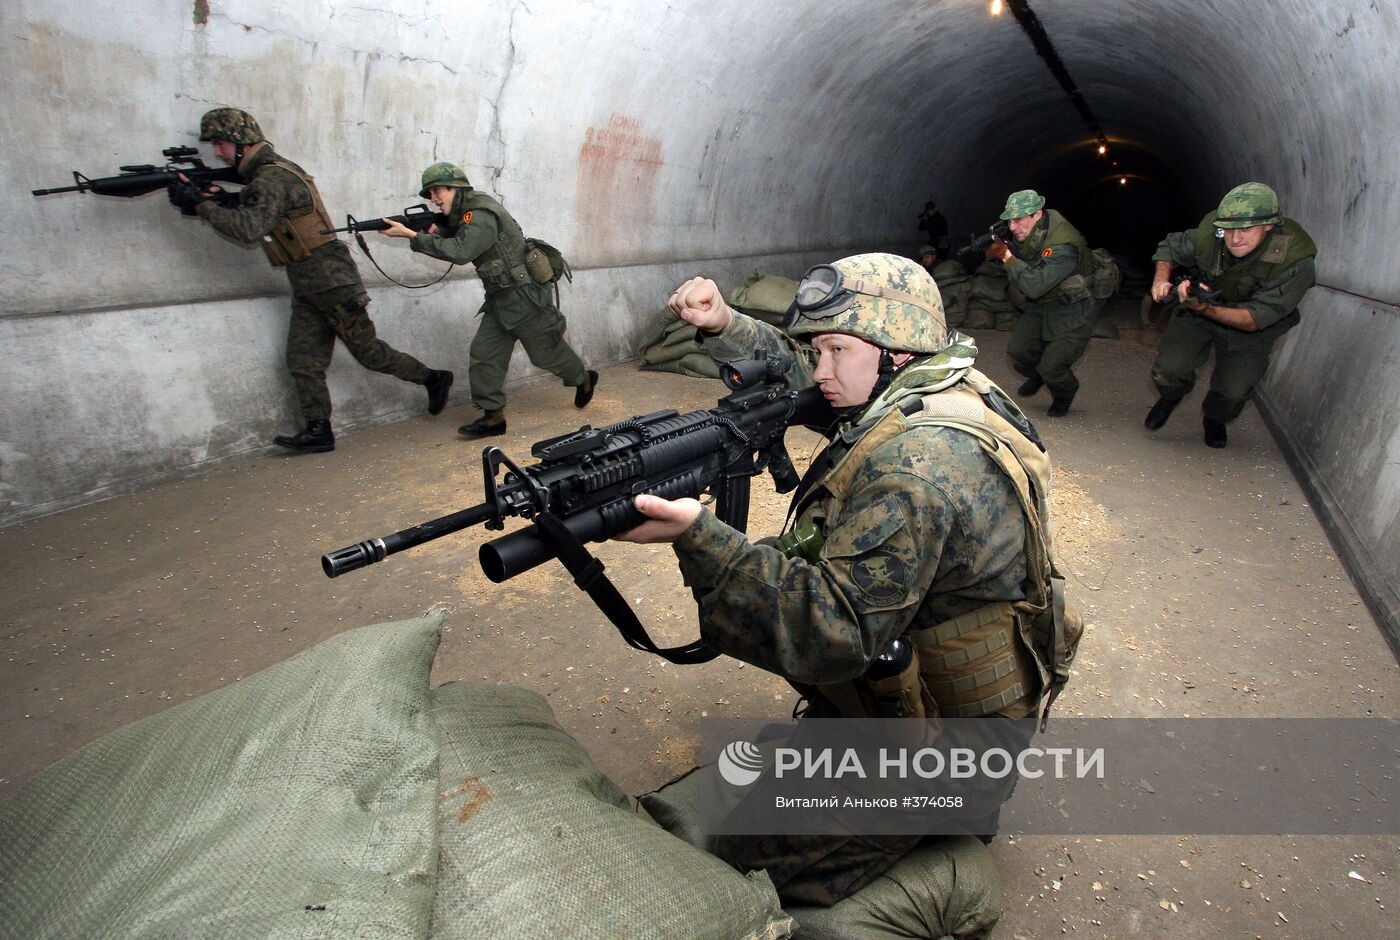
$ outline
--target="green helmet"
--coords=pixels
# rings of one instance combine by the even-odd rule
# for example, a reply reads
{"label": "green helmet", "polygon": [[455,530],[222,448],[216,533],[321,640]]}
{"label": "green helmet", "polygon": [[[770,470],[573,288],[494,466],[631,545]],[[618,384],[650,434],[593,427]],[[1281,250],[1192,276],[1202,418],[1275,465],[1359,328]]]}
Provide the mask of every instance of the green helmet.
{"label": "green helmet", "polygon": [[1213,224],[1219,228],[1243,228],[1267,224],[1283,224],[1276,193],[1267,185],[1257,182],[1247,182],[1236,187],[1227,193],[1220,203]]}
{"label": "green helmet", "polygon": [[832,332],[856,336],[891,351],[933,354],[946,346],[946,321],[939,288],[926,270],[915,261],[887,253],[869,253],[850,257],[810,269],[799,285],[794,306],[794,320],[788,331],[794,338]]}
{"label": "green helmet", "polygon": [[937,249],[931,245],[922,245],[917,252],[916,257],[921,258],[925,255],[932,254],[937,254]]}
{"label": "green helmet", "polygon": [[429,198],[429,191],[432,187],[441,186],[456,188],[470,188],[470,184],[463,170],[458,166],[449,162],[438,162],[428,167],[422,174],[420,198]]}
{"label": "green helmet", "polygon": [[1013,193],[1008,197],[1004,212],[998,217],[1002,220],[1006,221],[1031,215],[1045,206],[1046,200],[1034,190],[1027,189]]}
{"label": "green helmet", "polygon": [[266,140],[255,119],[246,112],[237,108],[224,107],[209,110],[201,117],[199,141],[225,140],[239,145],[252,145]]}

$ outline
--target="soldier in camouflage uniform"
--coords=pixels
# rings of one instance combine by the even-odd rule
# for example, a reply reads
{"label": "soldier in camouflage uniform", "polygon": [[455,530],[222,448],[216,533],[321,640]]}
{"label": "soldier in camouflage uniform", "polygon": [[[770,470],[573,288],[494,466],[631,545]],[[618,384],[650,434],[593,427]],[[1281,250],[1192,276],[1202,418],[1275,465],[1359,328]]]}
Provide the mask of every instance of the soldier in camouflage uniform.
{"label": "soldier in camouflage uniform", "polygon": [[462,169],[451,163],[435,163],[423,172],[420,196],[432,200],[447,219],[419,234],[400,224],[391,222],[384,235],[410,239],[411,250],[456,264],[473,263],[485,289],[482,318],[470,348],[471,401],[484,412],[479,419],[458,429],[469,439],[506,433],[504,380],[515,344],[519,340],[533,364],[551,372],[575,390],[574,405],[583,409],[591,400],[598,379],[563,338],[567,322],[551,299],[551,285],[534,282],[526,267],[525,235],[516,221],[497,200],[471,187]]}
{"label": "soldier in camouflage uniform", "polygon": [[1045,210],[1045,199],[1032,189],[1012,193],[1000,218],[1007,221],[1014,238],[1010,245],[998,239],[986,252],[986,258],[1003,263],[1020,310],[1007,350],[1016,370],[1027,378],[1017,392],[1027,397],[1047,385],[1053,398],[1046,415],[1057,417],[1067,414],[1080,385],[1071,367],[1084,354],[1092,335],[1094,318],[1103,303],[1092,296],[1089,279],[1094,269],[1092,254],[1082,235],[1056,210]]}
{"label": "soldier in camouflage uniform", "polygon": [[[1048,461],[1031,425],[1005,394],[972,366],[977,351],[970,337],[946,332],[938,287],[916,262],[886,254],[867,254],[811,269],[798,289],[794,322],[786,333],[730,309],[713,281],[698,277],[679,286],[668,305],[699,330],[711,355],[722,362],[748,358],[756,347],[785,348],[797,359],[789,380],[796,387],[817,384],[840,418],[827,432],[831,445],[817,457],[796,494],[793,529],[804,538],[750,540],[695,500],[639,496],[635,506],[650,520],[621,537],[634,542],[671,542],[699,608],[702,638],[710,647],[788,679],[810,702],[808,716],[922,716],[935,728],[943,716],[981,717],[1012,741],[1026,741],[1052,679],[1044,658],[1010,610],[1033,595],[1044,598],[1049,569],[1028,563],[1031,536],[1041,537],[1040,511],[1028,516],[1016,484],[992,456],[999,447],[1043,464],[1042,491],[1048,487]],[[721,836],[711,848],[740,870],[766,868],[785,902],[829,905],[873,880],[919,843],[920,836]],[[918,650],[898,695],[872,680],[872,666],[901,646]],[[960,424],[925,423],[926,414],[982,414],[987,407],[1003,416],[997,446]],[[946,413],[939,403],[957,398],[958,405]]]}
{"label": "soldier in camouflage uniform", "polygon": [[363,367],[426,387],[430,415],[443,411],[454,375],[449,371],[431,369],[376,337],[375,327],[366,310],[369,299],[348,248],[335,237],[320,232],[333,227],[311,177],[298,166],[276,154],[251,115],[237,108],[216,108],[201,118],[200,140],[213,142],[216,157],[236,169],[247,184],[237,195],[236,203],[223,207],[189,183],[171,189],[171,201],[178,206],[190,206],[216,230],[243,243],[259,243],[274,267],[285,267],[292,289],[292,311],[285,354],[306,426],[299,434],[275,437],[274,443],[297,452],[326,452],[335,449],[330,420],[332,406],[325,378],[338,336]]}
{"label": "soldier in camouflage uniform", "polygon": [[1173,265],[1187,268],[1210,288],[1224,291],[1220,303],[1208,303],[1190,295],[1191,280],[1182,281],[1175,294],[1179,304],[1162,335],[1151,375],[1160,396],[1143,422],[1150,431],[1162,427],[1177,404],[1194,386],[1196,374],[1213,348],[1216,360],[1203,404],[1203,434],[1206,445],[1219,448],[1228,444],[1226,425],[1238,416],[1268,369],[1273,344],[1301,320],[1297,304],[1315,281],[1315,244],[1298,222],[1281,216],[1276,193],[1263,183],[1248,182],[1229,191],[1215,212],[1207,214],[1196,229],[1167,235],[1153,256],[1156,266],[1152,290],[1153,299],[1161,303],[1173,293],[1170,281]]}

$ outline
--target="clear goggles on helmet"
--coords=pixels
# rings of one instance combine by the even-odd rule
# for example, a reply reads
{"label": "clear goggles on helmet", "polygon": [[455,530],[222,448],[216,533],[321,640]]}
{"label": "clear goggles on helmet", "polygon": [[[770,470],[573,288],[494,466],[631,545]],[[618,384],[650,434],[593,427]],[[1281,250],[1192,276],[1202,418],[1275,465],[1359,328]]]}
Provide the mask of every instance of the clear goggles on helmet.
{"label": "clear goggles on helmet", "polygon": [[799,284],[788,321],[789,325],[796,324],[798,317],[819,321],[833,317],[849,309],[858,294],[888,299],[917,307],[940,319],[937,312],[925,300],[907,292],[879,284],[870,284],[858,278],[846,277],[832,265],[815,265],[808,270]]}

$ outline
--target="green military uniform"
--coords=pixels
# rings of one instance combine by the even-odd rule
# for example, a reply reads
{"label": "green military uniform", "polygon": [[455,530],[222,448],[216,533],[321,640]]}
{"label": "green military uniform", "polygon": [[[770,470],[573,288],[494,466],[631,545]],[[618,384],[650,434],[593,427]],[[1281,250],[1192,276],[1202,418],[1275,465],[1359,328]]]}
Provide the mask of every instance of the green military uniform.
{"label": "green military uniform", "polygon": [[1169,234],[1159,245],[1152,259],[1198,270],[1208,286],[1224,291],[1219,306],[1248,309],[1259,330],[1246,332],[1177,306],[1162,335],[1151,375],[1162,399],[1173,405],[1193,390],[1197,371],[1214,349],[1215,363],[1202,409],[1205,418],[1226,425],[1239,415],[1267,371],[1274,342],[1300,321],[1299,301],[1316,280],[1314,261],[1316,245],[1298,222],[1285,218],[1265,235],[1259,246],[1245,258],[1234,258],[1216,234],[1219,212],[1209,213],[1196,229]]}
{"label": "green military uniform", "polygon": [[566,386],[584,386],[589,377],[584,363],[563,337],[567,322],[552,301],[552,285],[535,283],[525,268],[525,238],[518,223],[497,200],[466,185],[457,189],[445,222],[438,224],[438,234],[418,233],[410,241],[411,250],[456,264],[474,263],[486,291],[479,326],[470,348],[471,401],[485,412],[500,412],[505,406],[504,382],[514,345],[519,340],[533,364],[558,376]]}
{"label": "green military uniform", "polygon": [[[883,392],[831,429],[832,444],[814,463],[816,476],[801,489],[793,529],[814,525],[824,539],[818,558],[789,557],[771,538],[753,542],[705,509],[673,545],[685,581],[699,604],[702,639],[714,649],[787,678],[812,701],[810,715],[859,717],[871,701],[858,685],[876,657],[898,637],[909,639],[921,650],[922,712],[935,724],[941,714],[1008,722],[1002,733],[1025,740],[1048,679],[1037,656],[1000,627],[975,635],[987,612],[1028,598],[1027,518],[1015,487],[972,432],[908,419],[937,394],[968,393],[969,382],[1015,408],[990,381],[970,368],[976,347],[960,333],[946,346],[939,325],[941,352],[906,362]],[[785,901],[828,905],[877,877],[920,841],[918,836],[722,836],[713,849],[740,869],[765,867]],[[810,350],[774,328],[738,313],[724,333],[705,339],[710,354],[723,362],[749,357],[755,348],[787,346],[798,361],[789,380],[796,388],[813,384]],[[992,651],[979,660],[971,652],[980,640]],[[834,321],[808,331],[844,331]],[[953,674],[972,680],[954,693]],[[961,672],[943,668],[964,653]]]}
{"label": "green military uniform", "polygon": [[1008,345],[1008,353],[1018,373],[1043,380],[1055,400],[1069,401],[1076,395],[1080,384],[1071,367],[1084,354],[1092,334],[1095,317],[1103,303],[1092,296],[1089,279],[1093,271],[1093,257],[1083,236],[1058,211],[1049,209],[1023,241],[1009,243],[1011,255],[1003,262],[1020,312]]}
{"label": "green military uniform", "polygon": [[[237,168],[248,185],[240,191],[236,207],[225,208],[212,201],[200,202],[195,211],[221,233],[241,242],[262,244],[275,266],[284,266],[292,289],[292,313],[287,337],[286,363],[293,380],[302,413],[308,422],[329,420],[332,406],[325,378],[338,336],[363,367],[417,384],[427,384],[432,371],[413,357],[399,351],[376,337],[375,327],[366,310],[369,299],[347,246],[332,236],[315,237],[320,224],[303,224],[299,233],[293,232],[289,220],[317,219],[325,214],[313,181],[301,168],[278,156],[266,141],[250,146]],[[297,251],[294,244],[299,236],[309,251]]]}

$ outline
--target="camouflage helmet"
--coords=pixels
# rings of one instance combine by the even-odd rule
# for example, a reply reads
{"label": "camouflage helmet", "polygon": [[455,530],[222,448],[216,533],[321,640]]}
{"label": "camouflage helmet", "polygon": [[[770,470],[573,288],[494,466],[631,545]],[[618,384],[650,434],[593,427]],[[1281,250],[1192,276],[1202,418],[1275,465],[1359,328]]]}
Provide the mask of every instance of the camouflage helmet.
{"label": "camouflage helmet", "polygon": [[1246,182],[1229,191],[1220,203],[1213,224],[1219,228],[1243,228],[1267,224],[1283,224],[1276,193],[1267,185],[1257,182]]}
{"label": "camouflage helmet", "polygon": [[853,256],[810,269],[799,284],[788,334],[797,337],[833,332],[856,336],[891,351],[933,354],[946,346],[946,320],[939,288],[926,270],[915,261],[888,253],[872,253]]}
{"label": "camouflage helmet", "polygon": [[255,119],[249,114],[241,109],[229,107],[220,107],[208,111],[201,117],[199,141],[210,141],[225,140],[236,144],[250,145],[262,142],[265,138]]}
{"label": "camouflage helmet", "polygon": [[1028,189],[1013,193],[1008,198],[1003,213],[998,217],[1004,221],[1030,216],[1044,207],[1046,202],[1045,198],[1033,190]]}
{"label": "camouflage helmet", "polygon": [[429,192],[431,188],[438,186],[457,188],[470,188],[470,184],[463,170],[455,164],[448,162],[439,162],[433,164],[423,171],[421,182],[420,198],[429,198]]}
{"label": "camouflage helmet", "polygon": [[934,246],[925,244],[918,249],[916,256],[921,259],[924,255],[937,254],[937,250]]}

